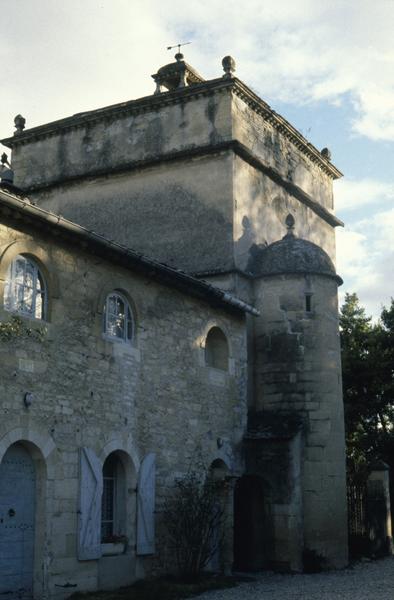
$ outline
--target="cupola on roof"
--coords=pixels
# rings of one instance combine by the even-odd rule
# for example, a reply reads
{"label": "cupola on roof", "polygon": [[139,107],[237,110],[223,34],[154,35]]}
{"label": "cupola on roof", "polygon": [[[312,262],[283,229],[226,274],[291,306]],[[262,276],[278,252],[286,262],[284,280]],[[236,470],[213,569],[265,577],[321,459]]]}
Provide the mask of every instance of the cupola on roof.
{"label": "cupola on roof", "polygon": [[294,232],[294,227],[295,221],[293,216],[289,214],[286,219],[286,223],[288,230],[285,236],[280,240],[264,247],[255,245],[252,249],[252,255],[248,267],[249,272],[253,275],[257,277],[285,274],[316,274],[330,277],[335,279],[340,286],[344,282],[336,273],[335,266],[328,255],[322,248],[308,240],[297,238]]}
{"label": "cupola on roof", "polygon": [[157,73],[152,75],[152,77],[156,83],[155,95],[162,92],[162,87],[166,88],[169,91],[171,91],[195,84],[201,83],[205,81],[204,79],[194,68],[184,61],[184,56],[180,51],[180,44],[178,50],[178,51],[175,55],[175,62],[167,64],[159,69]]}

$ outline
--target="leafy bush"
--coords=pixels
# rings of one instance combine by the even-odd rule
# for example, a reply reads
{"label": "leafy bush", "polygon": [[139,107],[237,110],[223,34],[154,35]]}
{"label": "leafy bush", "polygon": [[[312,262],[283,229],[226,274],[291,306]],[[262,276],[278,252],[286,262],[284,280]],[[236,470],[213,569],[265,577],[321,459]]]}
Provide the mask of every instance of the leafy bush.
{"label": "leafy bush", "polygon": [[165,501],[164,510],[166,525],[172,548],[175,553],[178,567],[181,575],[185,578],[193,579],[200,574],[219,550],[222,543],[222,536],[224,516],[224,509],[221,491],[224,482],[212,480],[208,471],[204,469],[203,473],[191,470],[183,477],[176,480],[173,494]]}

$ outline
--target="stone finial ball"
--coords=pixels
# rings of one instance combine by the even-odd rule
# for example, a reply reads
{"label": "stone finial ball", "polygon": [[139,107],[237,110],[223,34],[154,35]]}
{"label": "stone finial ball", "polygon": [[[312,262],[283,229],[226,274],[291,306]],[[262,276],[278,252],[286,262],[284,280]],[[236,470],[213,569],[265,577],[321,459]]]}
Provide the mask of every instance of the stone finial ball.
{"label": "stone finial ball", "polygon": [[285,223],[288,228],[293,228],[295,224],[295,220],[293,216],[294,215],[288,214],[285,220]]}
{"label": "stone finial ball", "polygon": [[236,67],[236,64],[234,59],[230,56],[225,56],[222,60],[222,65],[226,75],[231,76],[231,73],[235,71]]}
{"label": "stone finial ball", "polygon": [[14,119],[15,129],[16,127],[17,131],[23,131],[23,130],[25,127],[26,120],[22,115],[18,114]]}
{"label": "stone finial ball", "polygon": [[331,160],[331,151],[326,147],[321,150],[321,155],[328,160]]}

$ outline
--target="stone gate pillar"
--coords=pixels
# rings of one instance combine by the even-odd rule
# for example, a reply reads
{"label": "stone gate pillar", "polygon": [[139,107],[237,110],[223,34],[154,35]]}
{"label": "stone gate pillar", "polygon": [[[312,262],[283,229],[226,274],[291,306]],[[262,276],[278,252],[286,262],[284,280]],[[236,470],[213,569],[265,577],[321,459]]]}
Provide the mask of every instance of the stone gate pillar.
{"label": "stone gate pillar", "polygon": [[393,554],[393,547],[391,517],[390,491],[389,478],[389,468],[387,464],[380,460],[375,462],[370,466],[370,474],[367,481],[367,510],[368,532],[371,545],[372,554],[380,556]]}

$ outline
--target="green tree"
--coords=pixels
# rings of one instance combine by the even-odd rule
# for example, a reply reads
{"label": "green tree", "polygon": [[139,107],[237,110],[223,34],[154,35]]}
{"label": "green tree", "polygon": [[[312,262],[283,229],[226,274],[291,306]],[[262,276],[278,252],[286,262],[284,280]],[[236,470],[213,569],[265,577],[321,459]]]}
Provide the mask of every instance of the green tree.
{"label": "green tree", "polygon": [[346,436],[349,474],[354,477],[362,476],[370,461],[377,456],[394,465],[394,456],[391,460],[391,449],[394,449],[394,329],[394,301],[392,300],[389,308],[383,308],[379,322],[374,325],[360,305],[356,294],[347,294],[341,310],[340,319]]}

